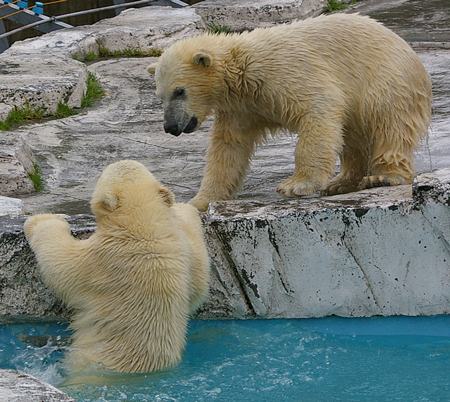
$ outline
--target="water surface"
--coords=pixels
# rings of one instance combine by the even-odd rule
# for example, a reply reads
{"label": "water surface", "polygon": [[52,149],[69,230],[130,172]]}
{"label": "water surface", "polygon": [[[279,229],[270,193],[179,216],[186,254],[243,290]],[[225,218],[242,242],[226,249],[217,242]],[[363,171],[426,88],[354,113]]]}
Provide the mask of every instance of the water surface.
{"label": "water surface", "polygon": [[275,401],[450,401],[450,316],[409,318],[400,317],[361,319],[336,318],[297,320],[207,321],[191,321],[189,330],[188,343],[183,361],[178,367],[162,372],[147,374],[121,374],[99,370],[79,375],[66,375],[61,363],[66,346],[65,339],[69,334],[63,325],[38,324],[8,325],[0,326],[0,367],[20,369],[51,383],[80,401],[241,401],[250,402]]}

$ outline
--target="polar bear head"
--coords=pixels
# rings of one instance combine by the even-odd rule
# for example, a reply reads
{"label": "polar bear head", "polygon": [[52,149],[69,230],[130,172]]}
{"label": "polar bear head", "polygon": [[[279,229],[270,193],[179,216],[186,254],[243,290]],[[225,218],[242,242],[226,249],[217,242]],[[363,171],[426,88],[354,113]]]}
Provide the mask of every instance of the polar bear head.
{"label": "polar bear head", "polygon": [[219,64],[210,50],[204,50],[211,47],[206,38],[210,38],[209,34],[180,41],[175,44],[164,52],[157,63],[151,65],[146,69],[150,74],[155,75],[157,90],[157,96],[163,101],[164,113],[164,128],[167,133],[178,136],[182,133],[191,133],[198,129],[206,117],[211,114],[215,102],[223,88]]}
{"label": "polar bear head", "polygon": [[104,216],[109,216],[115,212],[119,213],[128,214],[151,203],[155,203],[165,207],[169,207],[173,205],[175,201],[174,194],[169,190],[159,183],[157,179],[147,170],[145,166],[138,162],[130,160],[122,160],[108,166],[103,172],[96,185],[91,202],[91,208],[99,224]]}

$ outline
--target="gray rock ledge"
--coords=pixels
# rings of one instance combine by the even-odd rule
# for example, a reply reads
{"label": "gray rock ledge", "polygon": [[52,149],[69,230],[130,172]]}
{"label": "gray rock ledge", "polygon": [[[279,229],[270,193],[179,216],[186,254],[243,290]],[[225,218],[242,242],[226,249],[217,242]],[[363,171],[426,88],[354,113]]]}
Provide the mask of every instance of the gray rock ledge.
{"label": "gray rock ledge", "polygon": [[[212,203],[203,218],[208,246],[212,261],[212,279],[209,299],[197,314],[197,318],[294,318],[331,316],[360,317],[398,315],[430,315],[450,313],[450,169],[443,169],[432,173],[419,175],[412,186],[384,187],[339,196],[285,200],[269,203],[245,200]],[[19,315],[22,319],[37,318],[67,318],[70,314],[53,294],[41,281],[34,257],[24,237],[23,226],[26,216],[8,217],[0,217],[0,314],[4,322]],[[74,235],[82,237],[88,236],[95,228],[93,217],[88,215],[68,216]]]}
{"label": "gray rock ledge", "polygon": [[297,19],[302,19],[317,16],[323,12],[326,6],[326,0],[288,0],[284,1],[262,0],[247,1],[235,0],[206,0],[194,5],[196,11],[202,18],[206,25],[210,24],[223,26],[225,25],[233,31],[242,31],[259,27],[273,26],[275,24],[285,23]]}
{"label": "gray rock ledge", "polygon": [[71,402],[75,400],[56,388],[49,384],[40,380],[33,376],[16,370],[0,370],[0,401],[15,402],[60,402],[64,401]]}
{"label": "gray rock ledge", "polygon": [[[0,139],[0,195],[5,197],[25,195],[35,191],[33,183],[28,175],[35,173],[35,167],[36,159],[28,143],[18,136],[11,132],[2,132]],[[4,214],[5,211],[0,207],[0,214]]]}

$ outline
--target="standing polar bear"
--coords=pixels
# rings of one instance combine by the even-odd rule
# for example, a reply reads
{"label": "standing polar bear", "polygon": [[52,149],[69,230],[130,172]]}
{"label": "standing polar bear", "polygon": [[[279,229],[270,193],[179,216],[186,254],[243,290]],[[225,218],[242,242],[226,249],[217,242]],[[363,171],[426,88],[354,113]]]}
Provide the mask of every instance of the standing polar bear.
{"label": "standing polar bear", "polygon": [[[429,76],[419,58],[405,41],[381,24],[367,17],[337,14],[299,21],[291,24],[239,34],[225,35],[206,34],[179,41],[165,51],[158,62],[148,67],[148,71],[156,76],[157,94],[163,101],[165,131],[177,136],[183,132],[190,133],[198,129],[207,116],[214,113],[215,117],[204,175],[199,193],[189,202],[203,212],[211,201],[231,199],[242,185],[256,146],[268,136],[281,130],[298,133],[298,140],[295,150],[295,169],[293,175],[278,186],[277,193],[287,197],[307,196],[321,189],[329,195],[373,187],[411,183],[414,175],[413,154],[421,139],[426,136],[431,116],[431,85]],[[337,153],[341,161],[340,174],[327,183],[334,170]]]}
{"label": "standing polar bear", "polygon": [[92,210],[96,217],[98,228],[88,240],[77,240],[72,236],[68,223],[61,217],[51,214],[35,215],[25,222],[25,233],[38,262],[44,281],[76,312],[71,326],[74,331],[73,347],[68,356],[69,367],[76,370],[81,369],[89,362],[100,362],[109,368],[124,372],[147,372],[174,366],[180,362],[185,345],[185,338],[189,314],[196,310],[206,297],[209,283],[209,261],[203,238],[201,222],[196,209],[188,204],[174,203],[174,195],[159,183],[143,165],[137,162],[126,160],[108,166],[98,181],[91,203]]}

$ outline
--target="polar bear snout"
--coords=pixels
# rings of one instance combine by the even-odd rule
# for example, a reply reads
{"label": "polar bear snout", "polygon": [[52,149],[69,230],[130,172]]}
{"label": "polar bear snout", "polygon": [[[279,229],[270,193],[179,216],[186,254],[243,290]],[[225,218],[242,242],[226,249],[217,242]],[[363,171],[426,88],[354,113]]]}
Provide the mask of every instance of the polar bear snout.
{"label": "polar bear snout", "polygon": [[197,129],[198,121],[197,117],[194,116],[193,115],[185,126],[182,122],[181,124],[177,121],[173,119],[165,119],[164,122],[164,129],[166,133],[169,133],[175,136],[179,136],[182,132],[187,133],[191,133],[195,131]]}
{"label": "polar bear snout", "polygon": [[180,127],[178,123],[176,121],[172,120],[165,120],[164,123],[164,129],[166,133],[169,133],[175,136],[179,136],[182,132],[182,127],[180,130]]}

